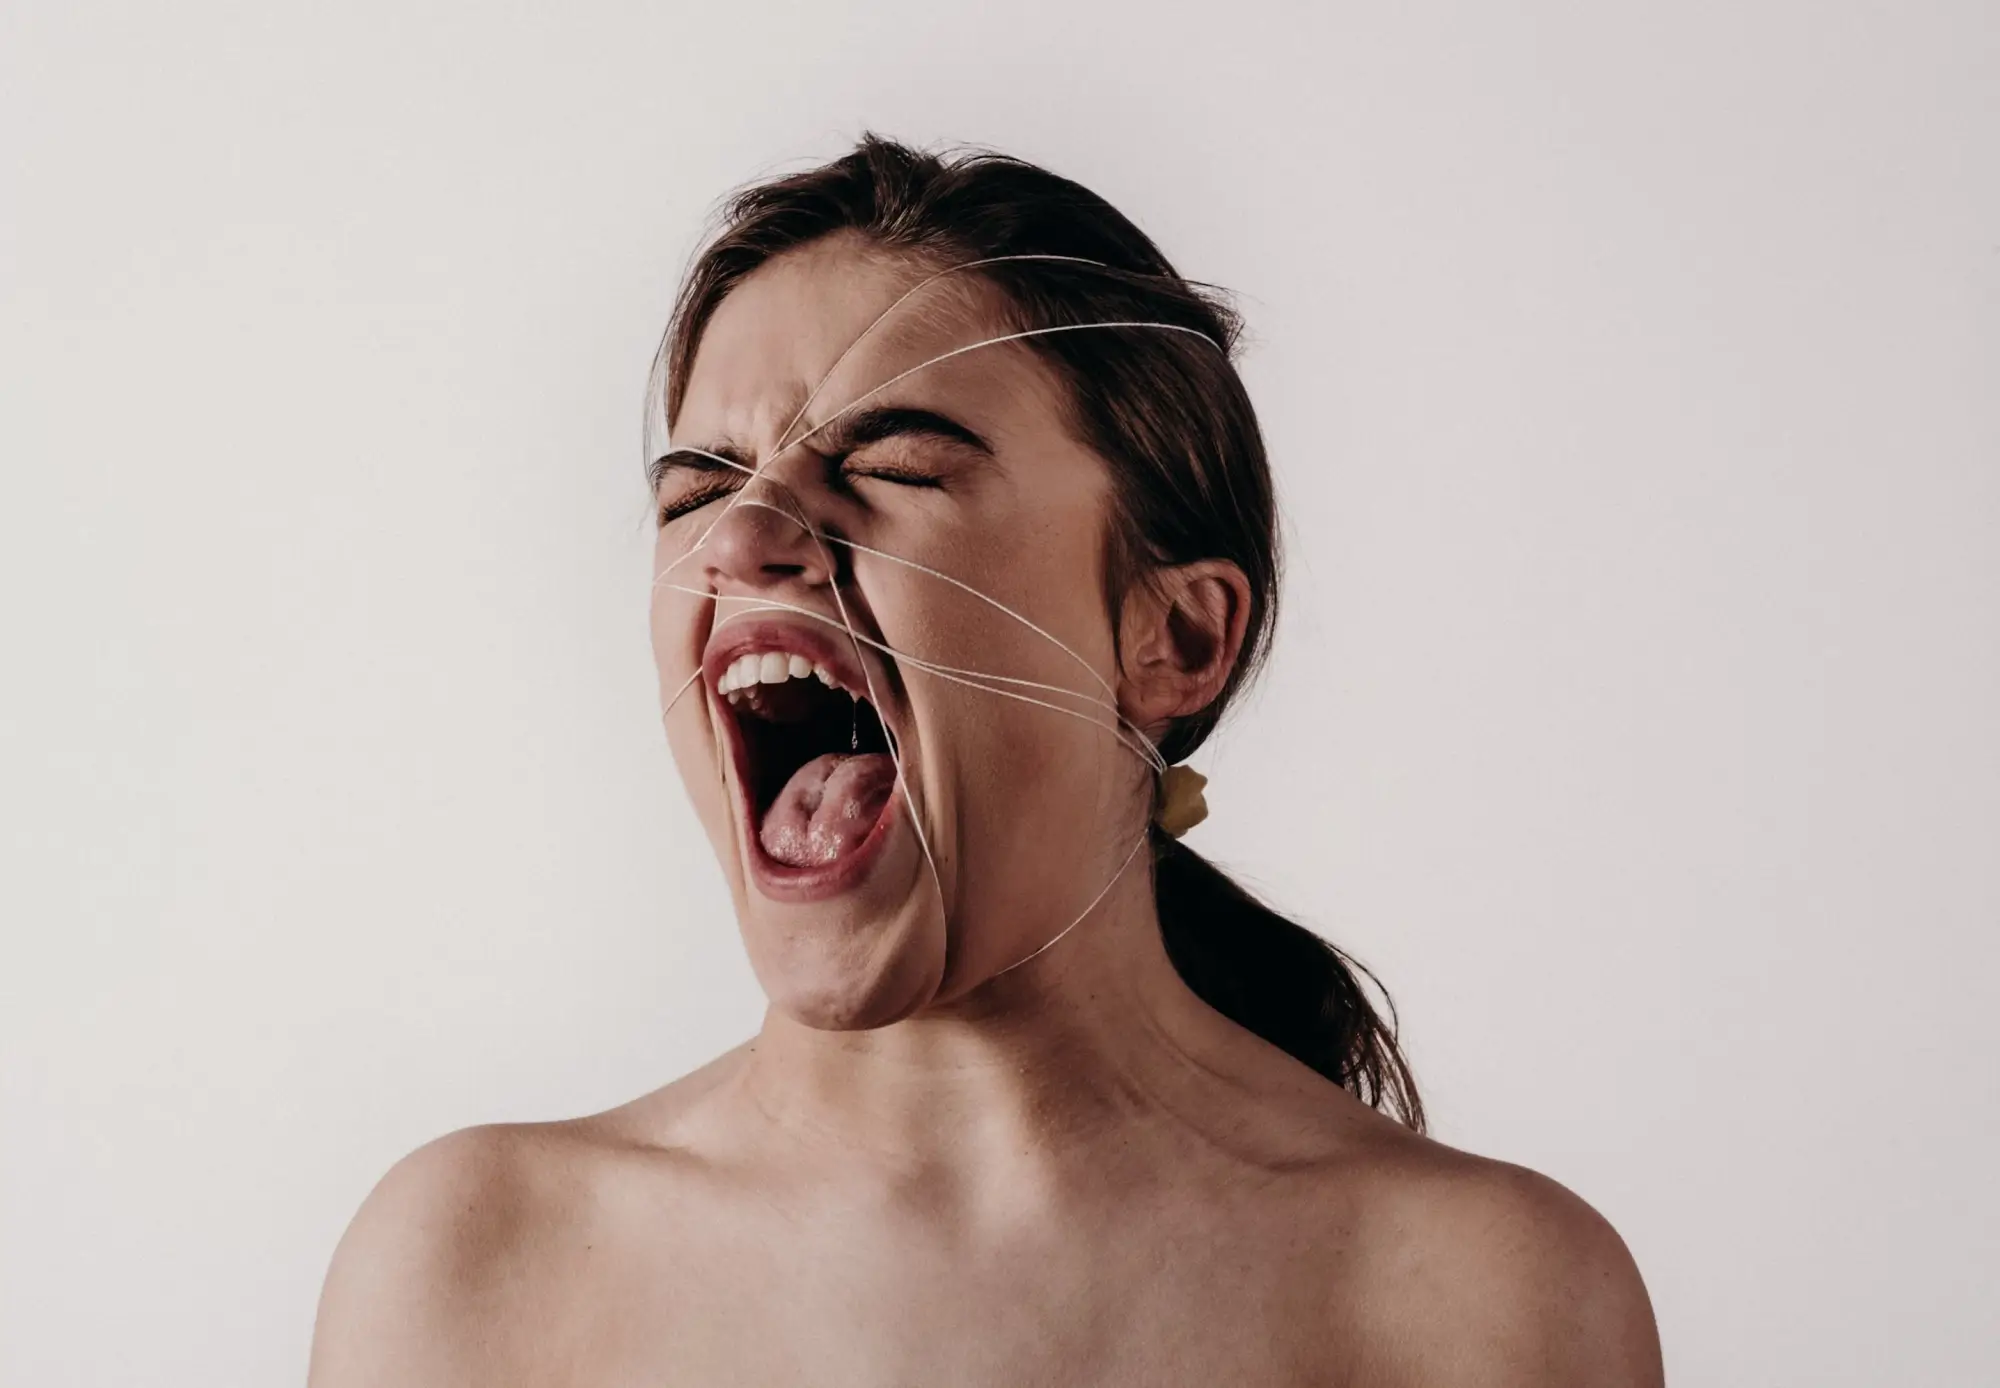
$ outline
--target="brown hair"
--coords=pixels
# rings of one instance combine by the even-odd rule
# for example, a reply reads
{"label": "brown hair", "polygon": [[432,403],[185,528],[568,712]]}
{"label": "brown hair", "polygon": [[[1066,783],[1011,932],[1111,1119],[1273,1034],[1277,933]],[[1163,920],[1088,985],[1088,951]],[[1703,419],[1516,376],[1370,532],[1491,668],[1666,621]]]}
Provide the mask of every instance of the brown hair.
{"label": "brown hair", "polygon": [[[1280,566],[1272,479],[1257,419],[1232,359],[1242,323],[1218,292],[1182,278],[1147,236],[1108,203],[1078,184],[1024,161],[978,150],[938,156],[867,134],[852,152],[823,166],[747,187],[725,204],[720,230],[696,257],[679,294],[660,355],[668,424],[677,418],[699,340],[718,305],[739,282],[773,257],[838,231],[854,231],[880,246],[945,265],[1004,256],[1070,257],[997,263],[972,270],[1003,291],[1023,330],[1103,322],[1168,323],[1188,330],[1062,332],[1026,339],[1067,385],[1077,436],[1110,465],[1115,511],[1105,583],[1113,600],[1152,568],[1214,558],[1234,562],[1249,579],[1250,606],[1244,651],[1221,693],[1207,708],[1174,722],[1159,744],[1167,762],[1181,761],[1204,741],[1265,654],[1274,624]],[[1210,1006],[1420,1132],[1424,1110],[1395,1032],[1393,1004],[1386,1023],[1359,984],[1365,968],[1328,942],[1266,907],[1206,859],[1155,829],[1154,891],[1166,949],[1181,978]]]}

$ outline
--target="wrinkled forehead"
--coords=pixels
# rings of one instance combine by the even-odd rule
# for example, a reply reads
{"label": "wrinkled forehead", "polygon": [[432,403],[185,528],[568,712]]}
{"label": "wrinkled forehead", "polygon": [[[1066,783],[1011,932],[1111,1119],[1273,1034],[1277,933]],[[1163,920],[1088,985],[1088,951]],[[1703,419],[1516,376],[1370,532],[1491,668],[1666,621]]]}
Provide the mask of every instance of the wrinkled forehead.
{"label": "wrinkled forehead", "polygon": [[893,380],[895,384],[875,398],[884,403],[947,402],[977,413],[1047,395],[1050,381],[1033,354],[1018,344],[983,347],[937,363],[932,359],[1018,329],[1002,292],[974,272],[938,276],[939,265],[871,247],[857,237],[842,234],[786,253],[746,277],[718,306],[700,339],[674,431],[677,440],[727,437],[764,453],[811,399],[811,405],[792,437]]}

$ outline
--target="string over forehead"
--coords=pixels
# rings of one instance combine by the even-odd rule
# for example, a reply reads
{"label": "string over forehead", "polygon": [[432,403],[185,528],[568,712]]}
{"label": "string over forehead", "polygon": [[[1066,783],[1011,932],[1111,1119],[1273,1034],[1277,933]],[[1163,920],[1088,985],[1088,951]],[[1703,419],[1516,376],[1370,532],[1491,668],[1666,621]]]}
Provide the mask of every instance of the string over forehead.
{"label": "string over forehead", "polygon": [[[1122,279],[1167,277],[1139,275],[1084,256],[1029,252],[976,257],[937,269],[915,282],[884,308],[852,338],[815,382],[781,432],[772,456],[782,455],[789,447],[834,422],[831,416],[799,439],[791,438],[792,431],[803,421],[825,387],[856,350],[919,294],[950,277],[999,265],[1042,263],[1083,267]],[[677,384],[667,378],[670,361],[669,342],[663,340],[647,380],[647,405],[642,424],[642,451],[648,466],[672,446],[671,436]],[[1093,323],[1042,325],[971,344],[922,363],[900,376],[875,387],[876,395],[917,371],[973,349],[1094,327],[1149,327],[1184,333],[1209,343],[1227,362],[1230,352],[1229,344],[1208,331],[1189,325],[1148,320],[1104,321]],[[842,413],[858,407],[859,401],[851,402]],[[690,359],[696,342],[686,344]]]}

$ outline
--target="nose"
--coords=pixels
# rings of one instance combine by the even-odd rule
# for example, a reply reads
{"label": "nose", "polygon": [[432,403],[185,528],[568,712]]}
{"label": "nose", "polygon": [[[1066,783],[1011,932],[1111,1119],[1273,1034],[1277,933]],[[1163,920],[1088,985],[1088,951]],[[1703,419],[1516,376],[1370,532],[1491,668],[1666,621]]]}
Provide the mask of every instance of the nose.
{"label": "nose", "polygon": [[821,537],[804,498],[774,475],[761,471],[749,479],[708,534],[704,546],[704,573],[715,590],[765,590],[788,583],[821,588],[831,582],[831,548]]}

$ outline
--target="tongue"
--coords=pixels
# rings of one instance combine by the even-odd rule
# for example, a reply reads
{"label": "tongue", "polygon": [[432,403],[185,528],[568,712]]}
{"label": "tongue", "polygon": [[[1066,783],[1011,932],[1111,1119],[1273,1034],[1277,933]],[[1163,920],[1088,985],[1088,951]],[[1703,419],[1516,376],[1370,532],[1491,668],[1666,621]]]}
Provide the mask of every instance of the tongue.
{"label": "tongue", "polygon": [[766,854],[791,867],[830,864],[860,844],[874,826],[893,789],[896,775],[894,762],[886,752],[853,755],[830,753],[818,756],[793,774],[765,815],[759,835]]}

